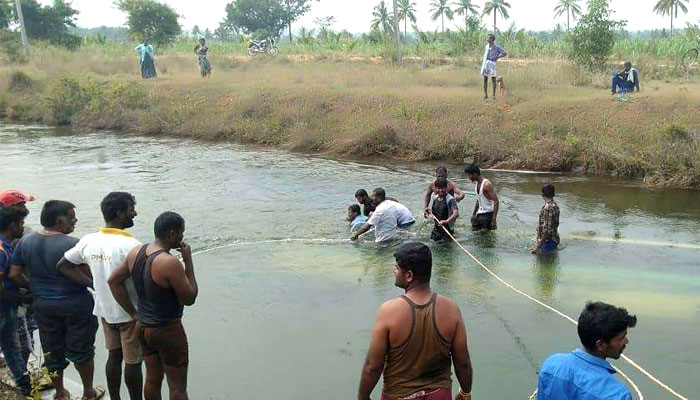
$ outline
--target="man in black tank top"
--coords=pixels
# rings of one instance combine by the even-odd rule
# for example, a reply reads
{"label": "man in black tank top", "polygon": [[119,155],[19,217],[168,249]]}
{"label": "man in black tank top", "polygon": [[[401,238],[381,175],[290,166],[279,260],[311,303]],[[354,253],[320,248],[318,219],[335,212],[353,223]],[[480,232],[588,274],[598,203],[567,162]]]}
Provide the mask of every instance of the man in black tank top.
{"label": "man in black tank top", "polygon": [[[437,196],[433,198],[430,212],[437,220],[430,237],[435,241],[441,241],[450,238],[445,231],[446,228],[450,234],[454,234],[454,225],[459,215],[458,205],[456,199],[447,192],[448,188],[448,183],[446,178],[442,177],[436,180],[434,184]],[[428,218],[427,212],[425,217]]]}
{"label": "man in black tank top", "polygon": [[[140,325],[140,339],[142,343],[147,375],[144,390],[144,400],[160,400],[162,383],[164,375],[168,377],[170,400],[187,400],[188,341],[181,321],[184,305],[193,305],[199,292],[194,272],[191,249],[183,240],[185,221],[180,215],[172,212],[165,212],[156,219],[154,229],[156,238],[153,243],[137,247],[130,252],[125,262],[115,270],[109,280],[110,287],[115,298],[126,311],[137,317]],[[130,277],[133,281],[138,295],[138,313],[130,300],[124,283]],[[168,252],[176,248],[182,255],[185,267]]]}

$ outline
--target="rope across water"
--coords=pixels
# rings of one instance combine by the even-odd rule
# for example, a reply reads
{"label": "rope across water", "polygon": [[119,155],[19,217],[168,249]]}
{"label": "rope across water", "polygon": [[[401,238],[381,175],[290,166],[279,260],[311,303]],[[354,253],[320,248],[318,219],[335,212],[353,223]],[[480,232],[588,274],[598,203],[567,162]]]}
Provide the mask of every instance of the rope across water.
{"label": "rope across water", "polygon": [[[576,320],[556,309],[537,299],[517,288],[496,274],[479,260],[470,252],[443,226],[442,227],[445,232],[457,246],[467,254],[472,260],[489,274],[508,288],[526,298],[532,301],[576,325],[578,325]],[[672,394],[677,398],[681,400],[687,400],[689,399],[680,394],[647,371],[627,356],[622,355],[623,360],[632,366],[662,388]],[[621,376],[628,381],[637,394],[640,400],[644,400],[643,395],[637,385],[625,374],[619,368],[614,367]],[[432,218],[438,223],[440,222],[435,216],[431,214]]]}

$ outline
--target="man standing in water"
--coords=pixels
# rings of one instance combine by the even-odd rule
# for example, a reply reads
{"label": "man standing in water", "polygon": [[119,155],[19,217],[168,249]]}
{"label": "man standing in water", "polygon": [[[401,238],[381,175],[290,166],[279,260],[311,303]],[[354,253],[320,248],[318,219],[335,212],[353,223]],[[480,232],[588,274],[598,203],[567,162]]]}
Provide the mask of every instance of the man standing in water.
{"label": "man standing in water", "polygon": [[432,195],[436,193],[435,182],[442,178],[446,179],[447,183],[446,192],[458,202],[462,201],[465,197],[466,194],[456,185],[456,183],[447,179],[448,173],[447,168],[440,166],[436,170],[435,175],[436,179],[429,184],[427,189],[424,195],[424,212],[426,213],[430,212],[430,203],[432,199]]}
{"label": "man standing in water", "polygon": [[537,400],[590,400],[595,399],[618,400],[632,400],[632,396],[628,388],[612,376],[616,371],[606,358],[619,359],[629,341],[627,337],[628,329],[636,326],[637,318],[628,314],[627,310],[600,302],[587,303],[578,320],[578,335],[584,348],[575,350],[567,354],[554,354],[545,361],[541,368],[538,385]]}
{"label": "man standing in water", "polygon": [[367,217],[361,214],[360,206],[356,204],[352,204],[354,205],[349,206],[347,214],[347,221],[350,221],[351,232],[354,232],[360,229],[367,221]]}
{"label": "man standing in water", "polygon": [[555,193],[554,185],[548,184],[542,188],[542,196],[545,202],[540,212],[539,221],[537,232],[537,245],[532,251],[533,254],[547,253],[555,251],[560,242],[558,231],[560,210],[554,199]]}
{"label": "man standing in water", "polygon": [[355,193],[355,197],[358,203],[363,206],[363,215],[368,218],[373,211],[374,211],[375,207],[370,197],[365,189],[358,189]]}
{"label": "man standing in water", "polygon": [[381,188],[376,188],[372,194],[372,202],[375,208],[365,225],[352,235],[351,240],[355,241],[363,234],[367,232],[373,227],[375,228],[375,240],[377,243],[390,241],[395,237],[398,232],[398,228],[406,228],[412,225],[415,221],[409,210],[404,206],[397,202],[387,199],[385,190]]}
{"label": "man standing in water", "polygon": [[33,233],[22,239],[15,250],[9,277],[20,287],[30,287],[36,299],[33,305],[35,314],[39,327],[40,340],[46,357],[45,365],[51,375],[51,379],[56,391],[55,400],[70,400],[70,393],[64,388],[63,377],[65,369],[72,361],[79,374],[83,385],[83,399],[100,399],[106,391],[103,387],[93,388],[94,364],[94,346],[98,323],[97,319],[93,314],[94,301],[87,288],[93,286],[92,279],[79,268],[83,277],[81,285],[76,283],[57,270],[56,266],[64,253],[78,244],[78,239],[67,235],[73,232],[77,221],[74,205],[64,201],[52,200],[45,203],[41,212],[40,220],[44,230]]}
{"label": "man standing in water", "polygon": [[447,192],[448,188],[448,183],[446,178],[442,177],[437,179],[434,183],[436,194],[432,202],[432,207],[429,212],[426,212],[425,217],[428,218],[428,214],[432,214],[437,220],[431,235],[432,240],[437,241],[441,241],[448,238],[448,236],[443,228],[447,229],[452,234],[454,234],[454,225],[459,215],[457,201]]}
{"label": "man standing in water", "polygon": [[[119,305],[112,295],[107,281],[113,270],[125,260],[130,250],[141,244],[126,229],[134,226],[133,220],[137,215],[135,208],[136,200],[131,194],[123,192],[111,192],[102,200],[100,207],[106,225],[98,232],[89,234],[83,237],[74,248],[66,252],[58,265],[58,270],[79,283],[83,278],[77,265],[88,264],[93,281],[95,298],[94,315],[101,319],[106,347],[109,353],[105,369],[110,399],[120,399],[120,390],[122,379],[122,362],[124,365],[124,381],[132,400],[142,399],[143,378],[141,368],[142,352],[138,337],[137,321]],[[131,295],[135,300],[135,292],[131,283]]]}
{"label": "man standing in water", "polygon": [[[155,239],[153,243],[140,246],[132,250],[125,261],[115,270],[109,280],[110,287],[119,304],[133,316],[138,318],[140,325],[140,339],[142,343],[147,372],[144,393],[145,400],[160,400],[163,376],[167,377],[169,389],[169,399],[174,400],[187,400],[188,343],[186,334],[181,321],[184,305],[193,306],[198,294],[198,285],[195,277],[191,249],[183,240],[185,228],[185,221],[181,216],[173,212],[165,212],[156,219],[154,226]],[[138,313],[129,295],[126,284],[129,278],[133,279],[138,297]],[[173,249],[177,249],[182,255],[184,268],[178,259],[168,253]]]}
{"label": "man standing in water", "polygon": [[499,209],[499,200],[494,187],[490,181],[482,176],[478,164],[472,163],[464,170],[470,180],[476,184],[475,190],[476,196],[476,204],[471,219],[472,231],[493,230],[497,230],[497,217]]}
{"label": "man standing in water", "polygon": [[491,77],[493,89],[493,97],[495,100],[496,94],[496,80],[498,76],[498,71],[497,62],[499,59],[507,56],[507,52],[499,46],[495,44],[495,35],[489,34],[487,39],[488,43],[485,48],[481,73],[483,77],[484,95],[485,93],[484,99],[488,99],[488,81]]}
{"label": "man standing in water", "polygon": [[406,292],[403,296],[386,302],[380,307],[372,330],[369,350],[363,369],[357,400],[368,400],[381,375],[385,375],[381,400],[452,400],[451,364],[453,364],[460,387],[459,393],[455,399],[471,400],[472,368],[468,348],[466,330],[459,307],[456,303],[431,291],[432,253],[425,244],[413,242],[401,246],[395,254],[395,285]]}

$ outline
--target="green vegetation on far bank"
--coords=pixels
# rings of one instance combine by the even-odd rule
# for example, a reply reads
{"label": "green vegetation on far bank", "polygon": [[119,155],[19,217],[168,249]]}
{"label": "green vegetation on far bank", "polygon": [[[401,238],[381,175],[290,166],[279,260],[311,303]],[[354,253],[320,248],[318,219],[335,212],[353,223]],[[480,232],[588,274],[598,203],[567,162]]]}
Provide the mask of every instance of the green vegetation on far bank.
{"label": "green vegetation on far bank", "polygon": [[509,94],[495,102],[483,102],[478,60],[464,60],[458,65],[431,65],[415,61],[402,68],[386,63],[347,60],[303,62],[284,56],[271,60],[250,60],[216,54],[212,58],[215,73],[210,80],[199,79],[195,57],[176,53],[158,57],[159,79],[143,82],[138,76],[138,58],[131,54],[110,57],[98,53],[57,51],[34,55],[28,65],[0,69],[0,114],[5,120],[54,124],[69,124],[78,129],[93,130],[106,129],[144,134],[160,134],[211,140],[224,140],[273,146],[292,150],[362,156],[381,154],[387,157],[417,160],[476,160],[485,166],[553,171],[578,171],[641,178],[650,184],[686,187],[700,187],[700,84],[692,77],[669,77],[664,67],[639,65],[643,91],[622,102],[609,94],[609,75],[584,71],[564,62],[508,61],[501,66]]}

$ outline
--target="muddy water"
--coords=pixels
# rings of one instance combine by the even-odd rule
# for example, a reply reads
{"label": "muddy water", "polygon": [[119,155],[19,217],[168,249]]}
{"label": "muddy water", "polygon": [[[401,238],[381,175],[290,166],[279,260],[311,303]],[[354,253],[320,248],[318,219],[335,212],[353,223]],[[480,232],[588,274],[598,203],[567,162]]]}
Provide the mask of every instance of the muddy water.
{"label": "muddy water", "polygon": [[[2,186],[21,189],[43,200],[58,198],[76,203],[79,221],[75,235],[84,235],[102,226],[98,203],[110,190],[126,190],[136,195],[138,216],[132,232],[143,241],[151,240],[152,222],[161,211],[176,210],[187,219],[187,237],[196,251],[237,243],[194,257],[201,290],[197,305],[187,308],[185,322],[191,345],[190,391],[192,399],[354,399],[375,310],[385,300],[401,294],[393,285],[393,248],[378,248],[371,243],[349,244],[344,214],[357,188],[383,187],[417,214],[421,207],[421,194],[435,165],[374,162],[360,163],[221,144],[100,133],[80,134],[39,127],[0,126]],[[633,182],[564,175],[487,172],[498,188],[503,203],[496,235],[474,236],[466,230],[466,217],[458,223],[458,239],[493,270],[525,291],[575,317],[588,299],[602,300],[625,306],[639,317],[639,326],[631,331],[627,354],[690,399],[700,394],[698,340],[700,333],[700,204],[696,191],[650,189]],[[456,246],[434,246],[433,289],[458,301],[466,319],[475,372],[474,385],[475,399],[525,399],[535,389],[539,364],[552,352],[567,351],[579,346],[574,326],[509,291],[468,260]],[[562,249],[552,257],[538,257],[529,255],[541,199],[538,192],[545,181],[556,184],[561,212]],[[622,362],[618,362],[649,399],[671,398]],[[430,224],[417,224],[411,237],[429,242]],[[41,202],[31,203],[28,225],[37,228]],[[97,363],[102,366],[107,356],[100,338]],[[464,187],[470,186],[455,166],[452,175]],[[474,207],[470,196],[460,206],[465,215]],[[97,383],[106,382],[100,366]]]}

